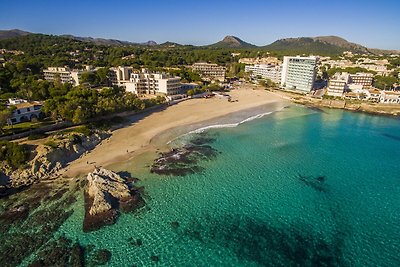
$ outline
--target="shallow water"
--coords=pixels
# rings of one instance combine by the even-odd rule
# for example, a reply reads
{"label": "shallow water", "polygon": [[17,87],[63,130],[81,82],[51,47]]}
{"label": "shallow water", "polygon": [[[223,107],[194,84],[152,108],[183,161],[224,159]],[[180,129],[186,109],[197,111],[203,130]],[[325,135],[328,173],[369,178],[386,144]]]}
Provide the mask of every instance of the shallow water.
{"label": "shallow water", "polygon": [[[400,163],[399,143],[400,120],[335,110],[316,111],[299,106],[292,106],[278,112],[229,128],[208,129],[200,134],[210,138],[208,145],[218,151],[218,156],[196,163],[203,168],[201,172],[183,176],[166,176],[149,173],[149,168],[156,155],[152,153],[144,155],[141,159],[113,166],[114,171],[126,170],[141,179],[140,185],[145,187],[146,208],[133,214],[122,214],[116,224],[91,233],[82,233],[83,207],[82,200],[76,202],[73,214],[57,232],[83,244],[94,244],[99,248],[106,248],[112,252],[110,266],[148,266],[154,264],[161,266],[395,266],[400,264]],[[180,128],[173,133],[182,137],[172,141],[171,146],[179,147],[198,137],[199,133],[185,135]],[[170,132],[160,139],[166,142],[173,139]],[[131,239],[143,241],[140,246],[131,243]],[[186,132],[195,130],[198,125],[186,128]],[[151,256],[158,256],[159,262],[152,261]],[[242,121],[247,115],[235,122]]]}

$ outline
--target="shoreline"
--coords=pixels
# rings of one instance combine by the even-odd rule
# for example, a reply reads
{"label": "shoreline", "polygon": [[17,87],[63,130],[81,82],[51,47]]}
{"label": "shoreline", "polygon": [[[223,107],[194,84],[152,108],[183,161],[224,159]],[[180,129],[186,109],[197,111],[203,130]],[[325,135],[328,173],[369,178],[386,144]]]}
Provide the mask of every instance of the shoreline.
{"label": "shoreline", "polygon": [[[133,159],[147,152],[165,149],[169,140],[165,142],[160,142],[164,135],[168,135],[174,130],[181,128],[190,129],[182,134],[185,134],[191,131],[190,128],[199,128],[198,125],[203,125],[212,121],[221,121],[226,125],[227,116],[233,114],[259,108],[268,104],[272,104],[276,105],[276,109],[267,112],[273,112],[290,104],[290,102],[266,90],[260,89],[254,89],[254,86],[245,84],[238,89],[233,90],[229,93],[233,99],[238,100],[234,102],[228,102],[227,99],[214,98],[210,99],[193,99],[181,102],[171,106],[164,110],[157,111],[137,119],[133,116],[129,119],[129,123],[123,127],[118,129],[113,132],[110,138],[104,140],[92,150],[80,158],[72,162],[60,172],[65,177],[74,177],[85,174],[91,171],[96,167],[105,167]],[[243,118],[247,120],[250,116]]]}
{"label": "shoreline", "polygon": [[293,103],[300,104],[306,106],[319,108],[323,108],[338,109],[355,112],[368,114],[372,115],[376,115],[392,117],[400,117],[400,104],[389,104],[373,103],[364,101],[360,101],[356,102],[348,100],[340,99],[325,99],[315,98],[308,96],[280,90],[274,90],[273,93]]}

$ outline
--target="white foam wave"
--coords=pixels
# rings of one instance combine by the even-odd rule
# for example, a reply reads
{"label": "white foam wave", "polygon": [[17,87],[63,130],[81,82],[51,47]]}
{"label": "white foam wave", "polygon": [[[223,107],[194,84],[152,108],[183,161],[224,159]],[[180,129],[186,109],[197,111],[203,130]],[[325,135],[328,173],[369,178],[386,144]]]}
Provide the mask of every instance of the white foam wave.
{"label": "white foam wave", "polygon": [[169,144],[178,139],[188,135],[199,133],[201,133],[205,131],[210,129],[229,128],[233,128],[238,126],[241,124],[257,119],[261,118],[274,112],[266,112],[264,113],[258,114],[245,119],[237,123],[223,124],[219,124],[211,125],[203,127],[196,129],[184,134],[177,137],[166,143]]}

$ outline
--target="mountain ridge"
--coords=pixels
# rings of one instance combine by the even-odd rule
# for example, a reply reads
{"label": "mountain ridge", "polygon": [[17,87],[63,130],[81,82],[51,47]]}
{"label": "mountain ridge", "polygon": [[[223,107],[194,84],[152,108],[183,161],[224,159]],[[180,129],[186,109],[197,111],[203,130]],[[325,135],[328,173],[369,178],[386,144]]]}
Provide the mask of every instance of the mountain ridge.
{"label": "mountain ridge", "polygon": [[[246,49],[263,49],[273,51],[306,53],[323,54],[339,54],[345,51],[372,54],[400,54],[400,50],[388,50],[373,48],[368,48],[362,45],[347,41],[347,40],[341,37],[332,35],[309,37],[285,38],[277,40],[267,45],[259,46],[246,42],[235,36],[231,35],[227,35],[220,41],[209,45],[197,46],[199,47],[209,48]],[[173,47],[188,46],[169,41],[161,44],[159,44],[154,41],[149,41],[141,43],[113,39],[86,37],[81,37],[68,34],[58,35],[58,36],[72,39],[84,42],[91,42],[98,45],[119,46],[140,45],[153,47]],[[25,36],[33,33],[17,29],[10,30],[0,30],[0,40]]]}

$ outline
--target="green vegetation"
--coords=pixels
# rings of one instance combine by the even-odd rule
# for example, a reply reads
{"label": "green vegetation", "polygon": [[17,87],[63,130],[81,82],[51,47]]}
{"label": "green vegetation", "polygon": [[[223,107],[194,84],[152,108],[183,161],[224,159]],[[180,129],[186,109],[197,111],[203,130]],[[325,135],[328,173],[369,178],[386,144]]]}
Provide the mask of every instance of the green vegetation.
{"label": "green vegetation", "polygon": [[329,77],[331,77],[337,72],[346,72],[352,74],[356,74],[358,72],[364,72],[376,74],[376,72],[367,70],[367,69],[359,67],[348,67],[346,68],[331,68],[327,70],[327,73]]}
{"label": "green vegetation", "polygon": [[398,79],[396,77],[390,76],[381,76],[377,75],[379,76],[375,76],[374,81],[374,87],[384,90],[386,89],[387,90],[391,89],[395,83],[398,83]]}
{"label": "green vegetation", "polygon": [[8,163],[11,167],[15,169],[20,167],[27,162],[29,155],[27,151],[23,146],[13,142],[5,141],[0,141],[0,161],[4,161]]}
{"label": "green vegetation", "polygon": [[117,87],[103,88],[99,93],[98,91],[82,87],[74,87],[68,92],[62,95],[56,96],[47,100],[43,107],[43,111],[54,119],[60,119],[71,121],[74,123],[80,123],[85,122],[92,118],[119,112],[131,110],[139,110],[165,102],[165,97],[159,97],[149,100],[143,100],[139,98],[134,94],[130,93],[126,93],[123,89]]}

